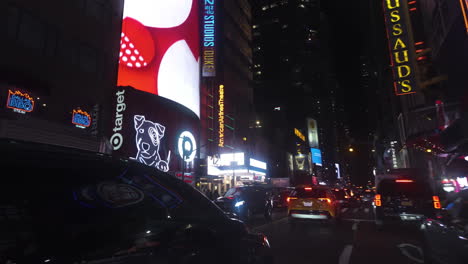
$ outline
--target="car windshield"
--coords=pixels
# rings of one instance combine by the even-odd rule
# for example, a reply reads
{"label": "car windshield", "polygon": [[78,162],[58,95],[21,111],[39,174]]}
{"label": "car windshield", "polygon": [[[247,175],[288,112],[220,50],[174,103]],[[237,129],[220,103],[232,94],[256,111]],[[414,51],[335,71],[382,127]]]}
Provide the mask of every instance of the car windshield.
{"label": "car windshield", "polygon": [[228,190],[224,195],[224,197],[229,197],[238,196],[240,195],[242,191],[241,192],[241,188],[232,188]]}

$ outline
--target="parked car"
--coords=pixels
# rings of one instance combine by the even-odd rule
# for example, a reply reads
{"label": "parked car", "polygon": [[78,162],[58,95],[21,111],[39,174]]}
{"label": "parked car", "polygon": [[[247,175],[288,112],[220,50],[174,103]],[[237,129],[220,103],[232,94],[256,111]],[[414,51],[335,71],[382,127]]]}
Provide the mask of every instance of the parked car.
{"label": "parked car", "polygon": [[216,199],[215,202],[219,207],[227,212],[234,213],[241,219],[245,221],[250,221],[254,215],[262,214],[267,220],[270,220],[272,216],[273,204],[273,197],[267,188],[257,185],[247,186],[230,188],[223,196]]}
{"label": "parked car", "polygon": [[47,263],[51,264],[92,263],[252,263],[264,263],[272,260],[267,236],[250,231],[243,222],[229,217],[196,189],[171,175],[131,160],[113,158],[106,155],[56,146],[2,139],[0,143],[0,163],[3,170],[0,191],[0,263]]}
{"label": "parked car", "polygon": [[288,206],[287,199],[291,191],[291,190],[285,187],[274,187],[273,189],[272,187],[271,193],[273,197],[273,207],[276,208],[284,208]]}
{"label": "parked car", "polygon": [[468,190],[463,190],[457,194],[453,200],[449,204],[441,213],[439,217],[431,218],[426,219],[421,226],[423,238],[424,263],[439,264],[458,264],[467,263],[468,259]]}

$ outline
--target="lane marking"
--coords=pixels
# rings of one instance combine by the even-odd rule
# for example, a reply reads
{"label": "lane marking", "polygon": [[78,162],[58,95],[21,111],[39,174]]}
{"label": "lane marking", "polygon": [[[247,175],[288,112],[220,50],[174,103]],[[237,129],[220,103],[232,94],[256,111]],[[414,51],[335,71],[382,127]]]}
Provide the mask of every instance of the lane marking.
{"label": "lane marking", "polygon": [[370,209],[369,208],[365,208],[364,211],[365,213],[369,213]]}
{"label": "lane marking", "polygon": [[344,208],[340,210],[342,211],[340,212],[344,213],[350,208]]}
{"label": "lane marking", "polygon": [[414,261],[418,263],[424,263],[424,260],[423,260],[411,255],[411,254],[406,248],[406,247],[410,247],[416,249],[422,257],[423,253],[421,248],[412,244],[403,243],[396,246],[400,249],[400,250],[403,255]]}
{"label": "lane marking", "polygon": [[287,216],[284,216],[284,217],[274,220],[259,226],[253,227],[251,228],[254,229],[260,229],[265,227],[269,225],[275,224],[282,221],[286,219],[287,221]]}
{"label": "lane marking", "polygon": [[365,222],[375,222],[375,220],[367,219],[361,219],[349,218],[345,218],[341,220],[346,221],[351,221],[356,222],[354,221]]}
{"label": "lane marking", "polygon": [[340,256],[339,260],[339,264],[349,264],[353,247],[353,245],[346,245],[343,250]]}

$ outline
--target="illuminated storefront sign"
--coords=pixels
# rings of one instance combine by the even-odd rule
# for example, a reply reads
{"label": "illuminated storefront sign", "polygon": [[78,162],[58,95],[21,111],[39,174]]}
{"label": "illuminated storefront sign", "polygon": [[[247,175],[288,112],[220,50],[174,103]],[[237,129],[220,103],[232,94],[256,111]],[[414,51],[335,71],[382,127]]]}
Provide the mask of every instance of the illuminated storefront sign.
{"label": "illuminated storefront sign", "polygon": [[124,6],[119,58],[118,81],[118,86],[130,86],[136,89],[161,96],[181,104],[200,116],[200,91],[199,87],[200,71],[200,50],[199,1],[189,0],[173,0],[169,1],[151,0],[143,1],[125,1]]}
{"label": "illuminated storefront sign", "polygon": [[298,137],[303,141],[305,141],[305,137],[302,133],[301,131],[300,131],[296,128],[294,128],[294,132],[297,137]]}
{"label": "illuminated storefront sign", "polygon": [[309,147],[313,148],[317,148],[319,147],[318,130],[317,123],[315,119],[309,118],[307,120],[307,129],[308,137]]}
{"label": "illuminated storefront sign", "polygon": [[258,168],[265,170],[267,169],[267,166],[265,162],[259,161],[255,159],[250,158],[249,160],[250,164],[250,166]]}
{"label": "illuminated storefront sign", "polygon": [[215,58],[215,0],[204,0],[203,21],[203,27],[202,56],[203,60],[202,65],[202,77],[213,77],[216,75]]}
{"label": "illuminated storefront sign", "polygon": [[123,143],[123,137],[121,133],[119,132],[122,130],[123,120],[123,113],[126,109],[125,98],[124,93],[125,95],[125,90],[121,90],[116,92],[116,110],[114,122],[113,134],[110,139],[110,142],[113,148],[113,150],[119,150],[121,147]]}
{"label": "illuminated storefront sign", "polygon": [[465,25],[466,31],[468,34],[468,0],[459,0],[460,2],[462,13]]}
{"label": "illuminated storefront sign", "polygon": [[394,79],[394,87],[396,95],[401,95],[416,93],[416,85],[414,55],[414,47],[410,37],[410,25],[407,2],[402,0],[383,0],[386,29],[389,42],[390,55]]}
{"label": "illuminated storefront sign", "polygon": [[34,100],[29,94],[20,92],[21,91],[14,91],[8,90],[7,108],[9,108],[18,113],[24,114],[28,112],[32,112],[34,109]]}
{"label": "illuminated storefront sign", "polygon": [[80,109],[74,109],[72,113],[72,123],[76,125],[76,127],[83,128],[89,127],[91,124],[91,115],[87,113],[87,112]]}
{"label": "illuminated storefront sign", "polygon": [[219,137],[218,146],[220,147],[224,147],[224,130],[225,122],[224,117],[225,119],[224,108],[224,85],[220,85],[219,88],[219,95],[218,106],[219,110],[218,114],[219,132]]}

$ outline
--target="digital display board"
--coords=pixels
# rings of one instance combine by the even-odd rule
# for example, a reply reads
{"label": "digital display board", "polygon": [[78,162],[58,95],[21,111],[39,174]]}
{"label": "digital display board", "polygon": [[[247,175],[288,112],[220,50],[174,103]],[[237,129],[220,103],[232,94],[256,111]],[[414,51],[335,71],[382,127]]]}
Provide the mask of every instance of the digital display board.
{"label": "digital display board", "polygon": [[318,148],[319,146],[318,131],[317,122],[315,119],[309,118],[307,120],[307,129],[308,137],[309,147],[314,148]]}
{"label": "digital display board", "polygon": [[215,51],[215,20],[216,16],[215,11],[215,0],[203,0],[204,3],[202,21],[203,25],[203,29],[202,36],[203,34],[202,57],[202,77],[212,77],[216,76]]}
{"label": "digital display board", "polygon": [[312,148],[311,147],[312,161],[313,163],[319,166],[322,166],[322,157],[320,149]]}
{"label": "digital display board", "polygon": [[198,1],[192,0],[173,0],[169,1],[151,0],[134,0],[124,2],[124,11],[120,46],[118,80],[118,86],[130,86],[142,91],[161,96],[179,103],[188,108],[200,118],[199,65],[200,61],[199,6]]}
{"label": "digital display board", "polygon": [[409,18],[407,2],[402,0],[383,0],[383,6],[386,28],[389,44],[389,50],[394,79],[394,87],[396,95],[402,95],[411,94],[416,92],[416,75],[414,43],[412,43],[410,35],[411,24]]}
{"label": "digital display board", "polygon": [[[113,103],[114,115],[112,125],[109,130],[109,136],[114,155],[132,159],[165,172],[169,172],[174,174],[181,173],[194,173],[195,159],[198,152],[199,119],[193,112],[169,99],[154,95],[149,95],[145,92],[128,87],[119,87],[114,94]],[[146,107],[151,104],[154,107]]]}

